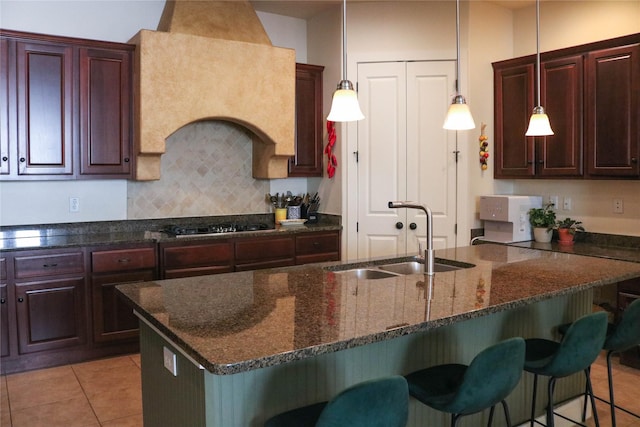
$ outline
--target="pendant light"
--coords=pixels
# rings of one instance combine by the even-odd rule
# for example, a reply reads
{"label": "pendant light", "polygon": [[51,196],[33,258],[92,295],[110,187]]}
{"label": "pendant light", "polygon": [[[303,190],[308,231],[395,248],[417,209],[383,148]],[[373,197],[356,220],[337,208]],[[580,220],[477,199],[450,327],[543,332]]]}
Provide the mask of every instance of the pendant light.
{"label": "pendant light", "polygon": [[360,109],[356,93],[353,85],[351,81],[347,80],[347,70],[346,24],[346,0],[343,0],[343,19],[342,48],[343,52],[342,79],[338,84],[333,96],[332,105],[327,120],[335,122],[347,122],[361,120],[365,118]]}
{"label": "pendant light", "polygon": [[525,136],[542,136],[553,135],[554,133],[551,128],[549,120],[544,109],[541,105],[540,96],[541,91],[540,78],[540,52],[539,29],[539,4],[540,0],[536,0],[536,42],[537,46],[536,63],[537,95],[537,104],[534,108],[530,119],[529,126],[526,132]]}
{"label": "pendant light", "polygon": [[460,7],[459,0],[456,0],[456,79],[455,84],[456,94],[448,110],[443,127],[444,129],[453,130],[466,130],[475,128],[475,123],[465,99],[460,93],[459,89],[460,67],[460,25],[459,21],[460,11],[459,12]]}

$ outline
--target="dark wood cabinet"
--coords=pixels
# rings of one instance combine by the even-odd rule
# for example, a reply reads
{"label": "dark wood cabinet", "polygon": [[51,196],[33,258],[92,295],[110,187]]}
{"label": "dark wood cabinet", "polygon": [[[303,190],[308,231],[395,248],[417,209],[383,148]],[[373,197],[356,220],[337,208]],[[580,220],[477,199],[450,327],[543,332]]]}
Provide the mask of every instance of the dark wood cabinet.
{"label": "dark wood cabinet", "polygon": [[337,231],[330,231],[328,232],[303,234],[296,236],[296,264],[302,264],[340,260],[340,233]]}
{"label": "dark wood cabinet", "polygon": [[588,53],[586,60],[587,69],[587,101],[585,105],[587,134],[586,144],[587,150],[587,172],[589,176],[620,177],[640,178],[640,43],[616,48],[604,49]]}
{"label": "dark wood cabinet", "polygon": [[296,68],[296,103],[295,156],[290,157],[288,175],[292,177],[321,177],[323,173],[323,118],[322,114],[323,102],[323,96],[322,75],[324,67],[315,65],[297,63]]}
{"label": "dark wood cabinet", "polygon": [[131,125],[132,115],[131,106],[132,92],[131,71],[132,51],[119,49],[80,48],[79,52],[80,68],[80,175],[104,176],[117,175],[129,176],[132,171],[131,162],[132,136]]}
{"label": "dark wood cabinet", "polygon": [[15,283],[16,322],[18,342],[18,353],[22,354],[76,346],[86,343],[87,323],[84,258],[82,250],[43,250],[23,252],[13,256]]}
{"label": "dark wood cabinet", "polygon": [[9,159],[11,154],[9,150],[9,122],[9,83],[10,79],[9,76],[10,68],[8,64],[13,61],[9,56],[9,43],[7,39],[0,38],[0,64],[0,176],[10,174],[9,163]]}
{"label": "dark wood cabinet", "polygon": [[74,89],[73,80],[73,50],[71,46],[61,43],[49,42],[45,43],[18,41],[16,45],[16,57],[17,121],[17,157],[11,160],[17,161],[17,176],[31,176],[54,175],[71,177],[74,171],[73,166],[74,151],[73,136]]}
{"label": "dark wood cabinet", "polygon": [[268,268],[290,266],[295,264],[295,242],[293,236],[270,236],[268,237],[247,238],[236,240],[235,247],[235,271],[243,271]]}
{"label": "dark wood cabinet", "polygon": [[162,279],[196,276],[229,272],[233,272],[234,252],[233,242],[230,240],[194,240],[188,241],[181,241],[160,243],[159,247],[160,265],[160,274]]}
{"label": "dark wood cabinet", "polygon": [[91,291],[93,330],[93,342],[98,343],[106,343],[110,344],[138,339],[138,320],[132,309],[116,291],[115,286],[120,284],[147,281],[157,279],[157,265],[155,245],[151,244],[142,245],[133,245],[102,247],[90,250],[91,264]]}
{"label": "dark wood cabinet", "polygon": [[541,54],[541,103],[548,115],[555,135],[543,137],[525,137],[528,121],[535,103],[535,55],[493,63],[494,73],[495,132],[494,177],[499,178],[639,178],[640,133],[638,128],[640,119],[640,33],[613,39]]}
{"label": "dark wood cabinet", "polygon": [[10,325],[9,304],[9,300],[7,284],[7,278],[8,278],[6,258],[2,257],[0,260],[0,357],[4,357],[10,355],[10,335],[12,327]]}
{"label": "dark wood cabinet", "polygon": [[509,64],[494,64],[494,83],[495,135],[494,174],[495,178],[518,177],[533,177],[535,173],[535,148],[533,139],[525,136],[528,124],[528,120],[535,102],[534,91],[534,64],[507,63]]}
{"label": "dark wood cabinet", "polygon": [[2,53],[2,88],[0,92],[1,152],[0,180],[113,178],[129,178],[132,173],[132,61],[134,46],[122,44],[52,36],[5,30],[0,30],[0,38]]}
{"label": "dark wood cabinet", "polygon": [[[635,300],[640,299],[640,278],[636,279],[633,279],[618,283],[618,296],[616,317],[618,318],[623,315],[626,308]],[[631,366],[640,370],[640,346],[639,345],[620,354],[620,363],[626,365]]]}

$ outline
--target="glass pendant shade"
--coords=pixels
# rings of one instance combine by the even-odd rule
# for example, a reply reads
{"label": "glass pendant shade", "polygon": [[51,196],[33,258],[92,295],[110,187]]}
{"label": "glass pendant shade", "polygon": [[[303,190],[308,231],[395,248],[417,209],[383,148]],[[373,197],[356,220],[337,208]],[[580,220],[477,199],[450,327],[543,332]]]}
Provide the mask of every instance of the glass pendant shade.
{"label": "glass pendant shade", "polygon": [[545,112],[543,107],[539,106],[534,108],[533,112],[530,119],[529,126],[526,132],[525,136],[544,136],[555,135],[551,128],[549,120],[547,115]]}
{"label": "glass pendant shade", "polygon": [[475,128],[475,123],[465,99],[461,94],[454,97],[454,98],[448,110],[443,127],[444,129],[451,130],[466,130]]}
{"label": "glass pendant shade", "polygon": [[337,89],[334,93],[330,112],[327,118],[327,120],[335,122],[345,122],[362,120],[364,117],[359,105],[356,93],[351,82],[347,80],[342,80],[339,84]]}

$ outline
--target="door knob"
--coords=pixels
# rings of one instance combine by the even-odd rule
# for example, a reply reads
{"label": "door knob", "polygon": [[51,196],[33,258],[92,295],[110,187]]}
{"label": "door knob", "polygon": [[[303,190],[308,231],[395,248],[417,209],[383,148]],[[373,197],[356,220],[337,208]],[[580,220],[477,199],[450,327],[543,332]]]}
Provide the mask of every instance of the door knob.
{"label": "door knob", "polygon": [[413,222],[411,223],[410,223],[409,227],[411,230],[415,230],[417,228],[417,224]]}
{"label": "door knob", "polygon": [[403,224],[402,222],[397,222],[395,225],[397,229],[402,229],[404,225]]}

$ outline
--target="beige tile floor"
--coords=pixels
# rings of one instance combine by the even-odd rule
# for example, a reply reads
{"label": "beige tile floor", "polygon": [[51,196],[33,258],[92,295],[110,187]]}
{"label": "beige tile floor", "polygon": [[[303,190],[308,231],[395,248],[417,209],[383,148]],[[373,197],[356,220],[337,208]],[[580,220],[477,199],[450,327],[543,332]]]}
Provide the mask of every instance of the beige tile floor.
{"label": "beige tile floor", "polygon": [[96,426],[111,427],[142,427],[142,411],[140,365],[140,355],[131,355],[57,367],[4,376],[0,376],[0,427],[92,427]]}
{"label": "beige tile floor", "polygon": [[[92,427],[96,426],[111,427],[142,427],[142,411],[139,355],[131,355],[46,369],[0,377],[0,427]],[[640,415],[640,370],[621,365],[614,357],[614,381],[617,403]],[[603,354],[592,367],[592,378],[595,394],[602,397],[608,396],[606,363]],[[640,420],[617,410],[617,427],[640,427]],[[611,427],[609,406],[598,401],[597,405],[601,427]],[[593,420],[589,420],[587,425],[594,426]]]}

